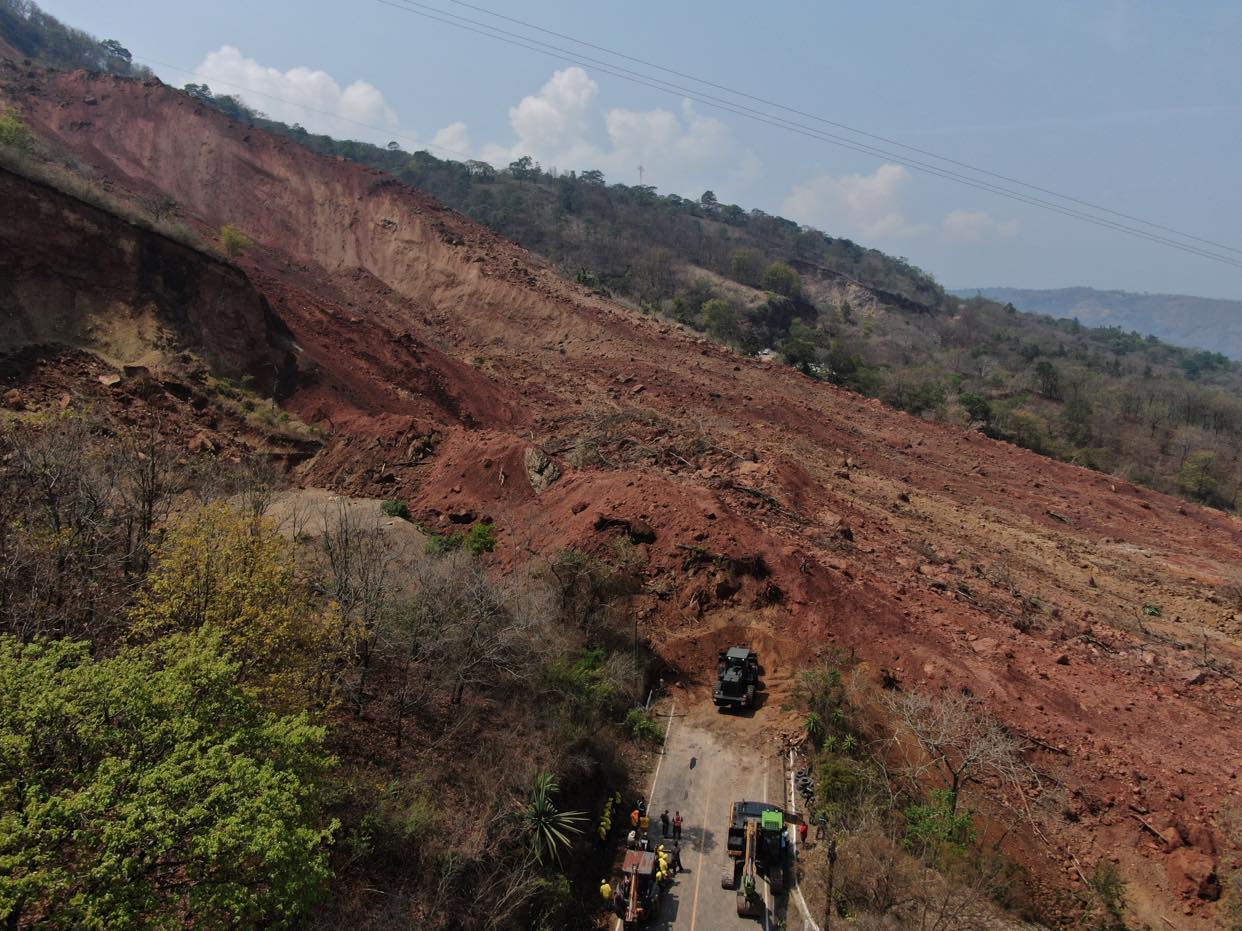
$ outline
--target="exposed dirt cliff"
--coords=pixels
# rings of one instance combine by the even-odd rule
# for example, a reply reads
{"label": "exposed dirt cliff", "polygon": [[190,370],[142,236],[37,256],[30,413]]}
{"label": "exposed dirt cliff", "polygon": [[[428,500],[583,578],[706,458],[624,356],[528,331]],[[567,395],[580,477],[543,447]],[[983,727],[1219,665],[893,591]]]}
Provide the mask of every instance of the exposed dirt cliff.
{"label": "exposed dirt cliff", "polygon": [[[1235,519],[958,429],[922,421],[778,367],[743,358],[669,324],[636,315],[560,278],[544,262],[377,173],[321,157],[228,119],[161,85],[74,74],[49,76],[10,65],[0,72],[0,99],[17,108],[39,136],[73,153],[114,196],[135,204],[171,197],[173,214],[207,240],[225,223],[240,227],[256,244],[237,262],[245,273],[197,259],[188,279],[168,281],[184,246],[118,235],[112,251],[82,251],[86,213],[3,177],[0,268],[15,270],[0,330],[8,344],[56,335],[111,356],[133,354],[75,328],[83,320],[107,334],[126,331],[118,319],[154,320],[228,369],[286,372],[285,347],[296,355],[296,377],[277,379],[284,405],[325,432],[325,448],[297,472],[301,482],[405,501],[428,522],[488,516],[498,523],[504,559],[572,546],[597,549],[626,536],[647,561],[642,624],[653,645],[686,675],[700,675],[712,650],[739,636],[754,637],[787,662],[809,662],[829,647],[851,651],[910,686],[969,690],[1035,745],[1035,763],[1065,792],[1052,834],[1028,841],[1029,853],[1064,865],[1059,882],[1079,881],[1078,865],[1117,855],[1144,917],[1175,916],[1180,927],[1214,923],[1211,880],[1222,846],[1218,818],[1239,800],[1239,616],[1229,587],[1242,568],[1242,525]],[[139,341],[160,344],[138,325]]]}

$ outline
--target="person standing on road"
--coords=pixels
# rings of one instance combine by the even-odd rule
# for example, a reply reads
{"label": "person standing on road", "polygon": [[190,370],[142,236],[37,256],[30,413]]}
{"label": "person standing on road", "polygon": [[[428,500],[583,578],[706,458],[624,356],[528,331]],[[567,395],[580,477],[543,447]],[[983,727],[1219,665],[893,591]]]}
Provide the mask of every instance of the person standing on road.
{"label": "person standing on road", "polygon": [[808,836],[809,826],[808,821],[804,819],[799,823],[798,827],[799,843],[804,846],[806,845]]}
{"label": "person standing on road", "polygon": [[671,862],[674,873],[679,873],[683,871],[683,868],[680,855],[680,847],[678,843],[674,843],[672,849],[671,858]]}
{"label": "person standing on road", "polygon": [[630,816],[631,824],[634,829],[638,828],[640,821],[640,810],[636,807],[631,811]]}
{"label": "person standing on road", "polygon": [[678,841],[681,839],[683,820],[679,811],[676,811],[673,820],[673,836],[674,840]]}
{"label": "person standing on road", "polygon": [[661,827],[661,837],[667,837],[669,833],[670,821],[668,811],[664,810],[660,815]]}

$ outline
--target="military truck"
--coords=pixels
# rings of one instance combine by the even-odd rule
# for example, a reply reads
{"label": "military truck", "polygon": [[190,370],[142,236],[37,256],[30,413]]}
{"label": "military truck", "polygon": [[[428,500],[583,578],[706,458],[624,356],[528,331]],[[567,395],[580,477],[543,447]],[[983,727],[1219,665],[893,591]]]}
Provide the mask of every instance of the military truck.
{"label": "military truck", "polygon": [[723,708],[753,708],[759,683],[760,670],[757,653],[745,646],[735,646],[719,653],[717,682],[713,695],[714,704]]}
{"label": "military truck", "polygon": [[784,812],[773,805],[752,801],[733,802],[727,842],[727,857],[721,883],[723,889],[737,889],[737,913],[744,917],[762,917],[763,899],[758,886],[760,879],[765,878],[774,896],[784,891],[789,848]]}

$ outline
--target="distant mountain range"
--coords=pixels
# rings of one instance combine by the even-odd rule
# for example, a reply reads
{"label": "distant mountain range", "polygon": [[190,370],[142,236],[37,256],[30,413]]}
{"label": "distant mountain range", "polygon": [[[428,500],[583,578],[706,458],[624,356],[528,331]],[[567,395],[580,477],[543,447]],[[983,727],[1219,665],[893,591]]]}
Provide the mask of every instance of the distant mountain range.
{"label": "distant mountain range", "polygon": [[1180,295],[1104,291],[1083,287],[1043,290],[994,287],[974,289],[959,289],[951,293],[968,298],[978,293],[994,301],[1012,303],[1018,310],[1067,318],[1076,318],[1086,326],[1115,326],[1156,336],[1175,344],[1220,352],[1235,359],[1242,359],[1242,301],[1204,298]]}

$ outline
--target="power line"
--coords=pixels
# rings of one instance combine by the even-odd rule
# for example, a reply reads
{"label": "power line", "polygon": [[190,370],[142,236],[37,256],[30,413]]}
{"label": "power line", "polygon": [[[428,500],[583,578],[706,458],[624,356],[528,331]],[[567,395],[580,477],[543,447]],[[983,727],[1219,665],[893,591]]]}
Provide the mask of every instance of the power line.
{"label": "power line", "polygon": [[742,98],[768,106],[861,136],[891,145],[959,167],[1085,207],[1232,252],[1242,254],[1242,249],[1201,237],[1149,220],[999,173],[820,116],[674,69],[565,34],[461,0],[446,0],[448,2],[625,60],[661,71]]}
{"label": "power line", "polygon": [[806,125],[700,92],[639,72],[583,55],[485,23],[459,16],[414,0],[374,0],[383,5],[574,64],[596,69],[612,76],[660,91],[677,93],[689,99],[736,115],[888,161],[999,196],[1204,258],[1242,268],[1242,261],[1195,246],[1027,194],[854,140],[817,130]]}

